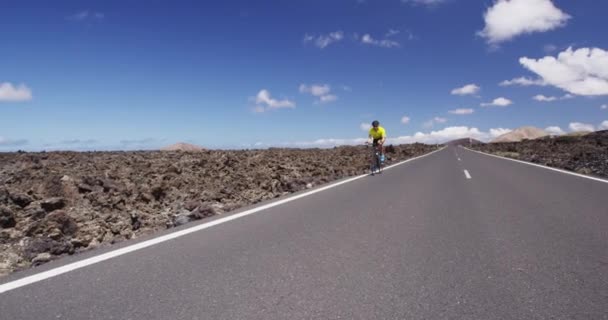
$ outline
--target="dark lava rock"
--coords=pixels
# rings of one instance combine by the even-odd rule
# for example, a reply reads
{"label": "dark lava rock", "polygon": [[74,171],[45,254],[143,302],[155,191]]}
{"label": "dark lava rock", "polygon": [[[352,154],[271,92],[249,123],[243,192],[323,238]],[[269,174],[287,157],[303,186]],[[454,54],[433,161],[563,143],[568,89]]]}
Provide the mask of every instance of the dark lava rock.
{"label": "dark lava rock", "polygon": [[15,227],[16,223],[15,217],[13,212],[7,207],[1,206],[0,209],[0,228],[11,228]]}
{"label": "dark lava rock", "polygon": [[11,199],[13,203],[23,208],[27,206],[33,201],[31,197],[25,194],[21,193],[10,194],[10,199]]}
{"label": "dark lava rock", "polygon": [[56,198],[51,198],[44,201],[40,204],[41,208],[45,210],[46,212],[50,212],[64,208],[65,204],[65,200],[63,198],[55,197]]}
{"label": "dark lava rock", "polygon": [[608,177],[608,130],[591,133],[583,136],[568,136],[548,137],[539,139],[516,142],[494,143],[474,145],[473,149],[530,162],[577,172],[584,174],[604,177]]}
{"label": "dark lava rock", "polygon": [[[166,151],[96,152],[0,153],[0,207],[7,208],[0,219],[3,225],[12,227],[0,230],[2,248],[8,255],[21,257],[7,262],[11,270],[22,269],[24,261],[40,263],[77,250],[84,250],[133,238],[233,210],[238,208],[306,189],[326,182],[368,172],[370,150],[362,146],[345,146],[331,149],[222,150],[191,153]],[[387,165],[436,150],[436,146],[413,144],[407,145],[386,146],[390,156]],[[587,164],[573,169],[586,168],[595,172],[600,164],[594,162],[594,152],[579,155]]]}
{"label": "dark lava rock", "polygon": [[55,223],[64,235],[71,235],[75,234],[78,229],[78,226],[74,219],[69,216],[66,212],[62,211],[55,211],[51,213],[45,218],[50,222]]}

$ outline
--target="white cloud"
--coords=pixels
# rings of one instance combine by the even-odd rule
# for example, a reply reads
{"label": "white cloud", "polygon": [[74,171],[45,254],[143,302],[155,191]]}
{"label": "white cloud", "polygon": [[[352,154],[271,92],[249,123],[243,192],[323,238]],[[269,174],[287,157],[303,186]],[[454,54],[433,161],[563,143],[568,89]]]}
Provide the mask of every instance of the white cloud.
{"label": "white cloud", "polygon": [[364,34],[361,38],[361,42],[364,44],[382,47],[385,48],[391,48],[400,47],[400,43],[396,41],[387,39],[383,39],[381,40],[375,39],[369,34]]}
{"label": "white cloud", "polygon": [[600,123],[599,130],[608,130],[608,120],[607,120],[605,122],[604,120],[601,124]]}
{"label": "white cloud", "polygon": [[89,21],[93,20],[98,21],[103,20],[105,17],[104,13],[91,11],[87,10],[84,10],[68,17],[67,19],[69,20],[76,21]]}
{"label": "white cloud", "polygon": [[472,95],[477,93],[480,91],[480,87],[475,84],[468,84],[460,88],[453,89],[451,92],[452,95]]}
{"label": "white cloud", "polygon": [[548,44],[543,47],[543,51],[546,53],[551,53],[557,50],[558,48],[558,47],[552,44]]}
{"label": "white cloud", "polygon": [[552,126],[545,128],[545,131],[550,134],[553,135],[561,135],[565,134],[565,130],[564,132],[559,126]]}
{"label": "white cloud", "polygon": [[541,79],[531,79],[523,77],[519,77],[521,78],[515,78],[511,80],[505,80],[498,85],[503,86],[512,86],[516,85],[525,86],[547,86],[548,84],[544,81]]}
{"label": "white cloud", "polygon": [[493,100],[492,102],[488,103],[482,103],[481,106],[484,107],[492,106],[505,107],[513,104],[513,102],[507,98],[501,97]]}
{"label": "white cloud", "polygon": [[[467,138],[471,138],[483,141],[488,141],[497,136],[510,131],[511,130],[501,128],[491,129],[487,132],[480,131],[478,128],[462,126],[458,127],[447,127],[441,130],[426,132],[418,132],[412,135],[392,137],[388,137],[387,144],[408,144],[417,142],[431,144],[442,143],[457,139]],[[312,141],[288,142],[279,144],[280,146],[303,147],[309,148],[314,147],[327,148],[342,145],[360,145],[366,142],[367,138],[338,139],[334,138],[325,138]]]}
{"label": "white cloud", "polygon": [[361,123],[360,125],[360,129],[363,131],[368,132],[371,128],[371,124],[367,123]]}
{"label": "white cloud", "polygon": [[411,120],[410,117],[407,116],[403,116],[401,119],[401,123],[404,124],[408,124],[410,121]]}
{"label": "white cloud", "polygon": [[605,110],[607,110],[608,108],[608,104],[605,104],[601,106],[600,109]]}
{"label": "white cloud", "polygon": [[8,82],[3,82],[5,83],[0,83],[0,102],[13,102],[28,101],[32,99],[32,92],[30,88],[23,84],[16,86]]}
{"label": "white cloud", "polygon": [[550,102],[560,100],[565,100],[574,98],[574,96],[569,94],[567,94],[561,97],[549,96],[548,97],[541,94],[533,97],[532,99],[541,102]]}
{"label": "white cloud", "polygon": [[400,30],[390,29],[389,30],[385,35],[385,38],[389,38],[397,35],[401,33],[401,31]]}
{"label": "white cloud", "polygon": [[474,109],[468,108],[460,108],[458,109],[450,110],[449,112],[450,114],[461,115],[468,115],[474,113]]}
{"label": "white cloud", "polygon": [[327,103],[335,101],[339,98],[335,95],[331,93],[331,87],[327,84],[314,84],[310,85],[302,84],[299,87],[299,93],[308,93],[317,98],[316,103]]}
{"label": "white cloud", "polygon": [[414,5],[433,6],[435,6],[439,4],[443,3],[447,0],[401,0],[402,3],[406,3]]}
{"label": "white cloud", "polygon": [[299,88],[300,93],[309,93],[313,95],[314,96],[319,97],[328,94],[331,90],[330,86],[326,84],[320,85],[318,84],[314,84],[310,86],[304,85],[306,84],[301,84]]}
{"label": "white cloud", "polygon": [[488,132],[483,132],[476,128],[471,128],[464,126],[459,126],[457,127],[447,127],[441,130],[436,131],[432,131],[428,133],[418,132],[411,136],[404,136],[393,138],[388,137],[387,142],[391,144],[401,144],[418,142],[425,143],[442,143],[456,139],[471,138],[483,141],[488,141],[504,132],[509,129],[492,129]]}
{"label": "white cloud", "polygon": [[500,128],[496,128],[494,129],[490,129],[489,133],[490,137],[495,138],[513,131],[510,129]]}
{"label": "white cloud", "polygon": [[337,100],[339,98],[335,95],[324,95],[319,98],[319,102],[322,103],[327,103],[332,102]]}
{"label": "white cloud", "polygon": [[550,102],[558,100],[558,98],[553,96],[548,97],[543,95],[537,95],[533,97],[534,100],[542,102]]}
{"label": "white cloud", "polygon": [[570,48],[560,53],[557,57],[547,56],[537,60],[524,57],[518,61],[526,68],[535,73],[542,78],[544,82],[575,95],[589,96],[608,95],[608,51],[597,48],[583,48],[575,50]]}
{"label": "white cloud", "polygon": [[551,0],[498,0],[484,13],[485,26],[483,30],[478,32],[478,35],[484,37],[489,44],[494,45],[510,40],[522,34],[529,34],[537,32],[546,32],[564,26],[571,17],[562,11],[553,4]]}
{"label": "white cloud", "polygon": [[423,122],[423,127],[426,128],[430,128],[434,126],[435,124],[440,123],[445,123],[449,120],[448,119],[441,117],[436,117],[424,123]]}
{"label": "white cloud", "polygon": [[330,45],[343,40],[344,38],[344,33],[341,31],[336,31],[328,34],[322,34],[318,36],[307,34],[305,34],[303,39],[304,43],[312,42],[316,47],[323,49]]}
{"label": "white cloud", "polygon": [[292,109],[296,107],[295,103],[291,101],[286,99],[282,100],[277,100],[272,98],[270,92],[265,89],[261,89],[253,101],[257,104],[255,105],[254,112],[260,113],[262,112],[284,108],[290,108]]}
{"label": "white cloud", "polygon": [[594,125],[577,122],[572,122],[574,123],[570,123],[569,126],[570,130],[575,132],[582,131],[595,131],[595,129]]}

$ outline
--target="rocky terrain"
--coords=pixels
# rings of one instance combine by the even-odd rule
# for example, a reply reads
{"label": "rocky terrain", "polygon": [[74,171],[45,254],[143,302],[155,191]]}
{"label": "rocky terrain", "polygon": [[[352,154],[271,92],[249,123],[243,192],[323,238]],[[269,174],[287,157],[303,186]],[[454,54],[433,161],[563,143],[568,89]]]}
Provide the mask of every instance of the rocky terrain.
{"label": "rocky terrain", "polygon": [[[115,243],[225,212],[346,177],[367,172],[369,152],[364,146],[327,149],[282,149],[230,151],[193,151],[83,152],[0,153],[0,276],[18,270],[45,263],[61,256]],[[435,146],[414,144],[387,147],[388,163],[406,159],[435,150]]]}
{"label": "rocky terrain", "polygon": [[526,140],[519,142],[490,143],[488,144],[474,145],[472,149],[544,165],[568,170],[583,174],[592,175],[608,178],[608,130],[605,131],[600,131],[580,136],[566,136],[548,137],[532,140]]}

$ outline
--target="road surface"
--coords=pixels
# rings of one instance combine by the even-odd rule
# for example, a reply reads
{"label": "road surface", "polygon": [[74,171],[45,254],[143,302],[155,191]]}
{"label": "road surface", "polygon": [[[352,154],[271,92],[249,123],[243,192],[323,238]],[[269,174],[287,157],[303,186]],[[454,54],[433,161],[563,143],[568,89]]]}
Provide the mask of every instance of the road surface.
{"label": "road surface", "polygon": [[[391,169],[380,175],[360,179],[175,239],[5,292],[0,294],[0,319],[405,319],[608,319],[608,184],[484,155],[456,147],[449,147],[438,152]],[[55,262],[1,279],[0,285],[97,254],[93,252]]]}

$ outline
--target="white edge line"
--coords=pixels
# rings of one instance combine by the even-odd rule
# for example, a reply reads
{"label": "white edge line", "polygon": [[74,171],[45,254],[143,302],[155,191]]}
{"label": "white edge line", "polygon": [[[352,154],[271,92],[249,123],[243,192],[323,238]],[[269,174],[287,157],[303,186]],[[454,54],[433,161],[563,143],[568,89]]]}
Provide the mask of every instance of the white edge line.
{"label": "white edge line", "polygon": [[605,183],[608,183],[608,180],[603,179],[589,176],[568,171],[562,169],[554,168],[542,165],[524,161],[509,158],[491,154],[470,149],[466,148],[464,149],[484,155],[493,157],[501,159],[508,160],[516,162],[541,168],[566,174],[575,176],[592,180]]}
{"label": "white edge line", "polygon": [[464,170],[465,175],[467,179],[472,179],[472,178],[469,172],[467,171],[469,170]]}
{"label": "white edge line", "polygon": [[[47,279],[107,260],[177,238],[199,231],[243,217],[261,211],[277,206],[323,191],[369,176],[369,174],[363,174],[323,187],[258,207],[247,210],[243,212],[198,225],[192,227],[138,243],[122,248],[89,258],[52,269],[20,279],[0,285],[0,294]],[[425,157],[445,149],[444,148],[385,167],[385,170]]]}

